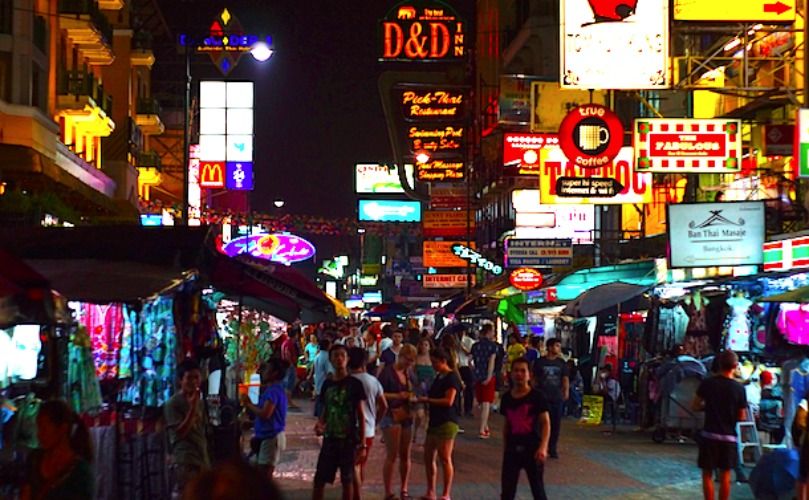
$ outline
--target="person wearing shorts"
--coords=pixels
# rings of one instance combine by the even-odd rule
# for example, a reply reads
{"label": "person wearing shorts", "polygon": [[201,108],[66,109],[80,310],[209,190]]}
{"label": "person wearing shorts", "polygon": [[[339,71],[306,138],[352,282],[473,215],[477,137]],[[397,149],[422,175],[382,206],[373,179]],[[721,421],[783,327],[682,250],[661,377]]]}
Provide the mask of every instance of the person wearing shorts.
{"label": "person wearing shorts", "polygon": [[734,351],[728,350],[718,354],[718,373],[702,381],[692,404],[692,409],[696,411],[704,410],[705,414],[704,427],[700,435],[699,444],[698,465],[702,472],[703,495],[706,500],[714,500],[714,471],[718,471],[720,485],[719,500],[726,500],[730,498],[731,480],[731,470],[736,467],[738,458],[736,444],[736,423],[745,420],[747,409],[746,393],[743,385],[733,379],[738,363],[738,359]]}
{"label": "person wearing shorts", "polygon": [[366,372],[368,355],[364,348],[358,347],[349,348],[349,367],[352,376],[362,383],[366,398],[363,403],[365,423],[364,444],[366,448],[365,456],[360,459],[355,467],[354,482],[354,497],[358,498],[365,476],[365,467],[374,440],[377,420],[386,414],[388,407],[383,388],[378,379]]}
{"label": "person wearing shorts", "polygon": [[255,438],[261,442],[257,456],[257,465],[266,472],[268,479],[272,479],[275,470],[280,460],[281,453],[285,447],[286,442],[284,434],[287,410],[287,398],[284,386],[281,381],[287,369],[286,361],[274,358],[260,366],[260,373],[263,389],[257,405],[252,404],[247,394],[242,394],[241,402],[244,407],[256,416],[255,423]]}

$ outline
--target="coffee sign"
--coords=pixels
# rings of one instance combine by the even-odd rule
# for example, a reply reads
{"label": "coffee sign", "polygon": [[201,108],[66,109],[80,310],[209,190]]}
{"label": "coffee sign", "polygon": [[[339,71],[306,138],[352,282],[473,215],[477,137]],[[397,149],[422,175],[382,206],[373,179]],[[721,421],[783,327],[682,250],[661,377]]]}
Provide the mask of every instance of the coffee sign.
{"label": "coffee sign", "polygon": [[573,109],[563,120],[560,126],[559,135],[560,147],[571,162],[586,168],[599,168],[610,164],[620,151],[623,144],[624,128],[618,116],[607,107],[596,104],[585,104]]}
{"label": "coffee sign", "polygon": [[434,0],[407,0],[392,7],[381,24],[382,51],[380,61],[397,61],[412,62],[419,61],[444,62],[464,59],[466,54],[466,24],[452,7],[440,1]]}

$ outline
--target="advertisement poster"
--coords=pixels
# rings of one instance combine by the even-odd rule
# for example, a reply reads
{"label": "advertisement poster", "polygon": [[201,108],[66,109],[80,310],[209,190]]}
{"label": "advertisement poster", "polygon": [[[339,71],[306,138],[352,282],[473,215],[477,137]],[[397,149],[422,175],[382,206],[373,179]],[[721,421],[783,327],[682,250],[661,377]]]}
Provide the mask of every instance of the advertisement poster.
{"label": "advertisement poster", "polygon": [[610,1],[602,0],[561,0],[561,33],[562,87],[582,89],[661,89],[668,87],[669,41],[669,19],[668,2],[649,0]]}
{"label": "advertisement poster", "polygon": [[[587,168],[575,165],[567,159],[560,149],[547,149],[542,151],[542,168],[539,176],[540,194],[540,201],[543,205],[550,204],[644,204],[653,202],[653,181],[652,174],[647,172],[636,172],[634,168],[633,153],[633,147],[623,147],[613,162],[603,167],[597,168]],[[623,186],[623,190],[615,197],[607,198],[602,197],[588,198],[565,197],[557,196],[556,189],[557,179],[561,177],[585,177],[610,178],[615,180]]]}
{"label": "advertisement poster", "polygon": [[701,203],[695,204],[669,204],[667,218],[669,225],[670,264],[673,268],[759,265],[763,263],[763,247],[765,236],[765,203],[758,201],[746,202]]}
{"label": "advertisement poster", "polygon": [[595,395],[584,395],[582,405],[582,414],[579,423],[585,425],[600,425],[602,420],[604,405],[604,400],[603,396]]}
{"label": "advertisement poster", "polygon": [[551,82],[544,82],[532,81],[531,86],[531,101],[530,132],[551,132],[555,133],[559,130],[561,122],[570,110],[584,104],[591,103],[607,105],[607,92],[598,91],[592,92],[592,101],[590,91],[584,90],[560,88],[559,83],[555,81]]}
{"label": "advertisement poster", "polygon": [[725,119],[644,119],[636,120],[633,129],[633,142],[635,154],[635,167],[637,171],[660,173],[734,173],[741,169],[742,145],[741,122],[737,120]]}
{"label": "advertisement poster", "polygon": [[[399,177],[398,167],[395,165],[372,164],[357,164],[355,167],[355,193],[364,194],[404,193]],[[405,164],[406,177],[411,187],[414,186],[414,168],[412,164]]]}
{"label": "advertisement poster", "polygon": [[[436,268],[455,267],[466,267],[467,263],[453,253],[452,246],[456,244],[466,244],[466,241],[423,241],[423,266]],[[474,242],[470,242],[471,248],[475,248]]]}

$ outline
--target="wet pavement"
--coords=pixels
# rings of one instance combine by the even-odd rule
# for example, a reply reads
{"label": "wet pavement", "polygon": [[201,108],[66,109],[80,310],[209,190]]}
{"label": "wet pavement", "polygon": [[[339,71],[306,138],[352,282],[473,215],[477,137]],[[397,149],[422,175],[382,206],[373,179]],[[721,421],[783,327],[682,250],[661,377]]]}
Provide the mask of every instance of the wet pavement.
{"label": "wet pavement", "polygon": [[[614,435],[605,435],[600,428],[585,427],[567,419],[563,425],[559,460],[549,460],[545,470],[546,491],[550,499],[613,498],[638,500],[653,499],[701,499],[700,473],[696,466],[697,447],[693,442],[677,443],[673,441],[657,444],[652,441],[649,433],[623,428]],[[502,416],[494,415],[491,422],[492,438],[484,441],[478,438],[476,420],[468,419],[461,421],[467,432],[457,438],[454,455],[456,472],[452,493],[454,499],[493,500],[499,498],[502,443],[501,434]],[[311,487],[319,449],[319,442],[313,431],[314,420],[310,405],[303,403],[303,412],[288,413],[287,432],[287,449],[277,470],[280,484],[288,499],[307,499],[311,497]],[[378,432],[366,470],[367,477],[362,498],[374,500],[382,499],[384,495],[381,470],[385,449]],[[422,446],[416,445],[412,453],[413,464],[409,492],[415,498],[425,493],[425,477]],[[732,498],[740,500],[754,498],[748,485],[736,483],[733,487]],[[525,478],[522,474],[517,499],[532,498]],[[327,488],[327,498],[340,498],[339,477],[334,486]],[[398,485],[398,471],[394,477],[394,485]],[[439,493],[441,487],[439,467]]]}

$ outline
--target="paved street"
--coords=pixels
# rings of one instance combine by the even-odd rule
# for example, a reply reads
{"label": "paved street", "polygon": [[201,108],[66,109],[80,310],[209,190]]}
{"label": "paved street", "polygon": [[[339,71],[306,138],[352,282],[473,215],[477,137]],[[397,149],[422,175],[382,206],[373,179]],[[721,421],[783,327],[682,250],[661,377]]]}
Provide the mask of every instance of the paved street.
{"label": "paved street", "polygon": [[[613,498],[630,499],[701,499],[699,472],[695,466],[696,446],[691,442],[654,444],[647,433],[637,432],[628,428],[613,436],[603,435],[599,429],[581,427],[571,419],[564,423],[560,449],[561,459],[550,461],[545,471],[546,491],[551,499]],[[499,498],[499,476],[501,457],[500,425],[502,417],[496,415],[492,421],[493,437],[487,441],[478,439],[475,425],[472,420],[463,421],[469,433],[459,436],[455,451],[456,475],[452,498],[486,500]],[[290,499],[310,498],[312,480],[318,453],[318,441],[311,430],[315,420],[306,413],[289,413],[287,426],[288,448],[279,467],[282,487]],[[381,464],[384,458],[383,446],[377,436],[369,462],[369,476],[363,492],[366,499],[381,499],[383,495]],[[421,446],[413,451],[413,472],[409,494],[416,496],[423,494],[425,481]],[[749,487],[745,484],[733,484],[733,499],[753,499]],[[530,492],[523,476],[518,498],[531,499]],[[327,491],[327,498],[339,498],[339,488],[335,486]]]}

